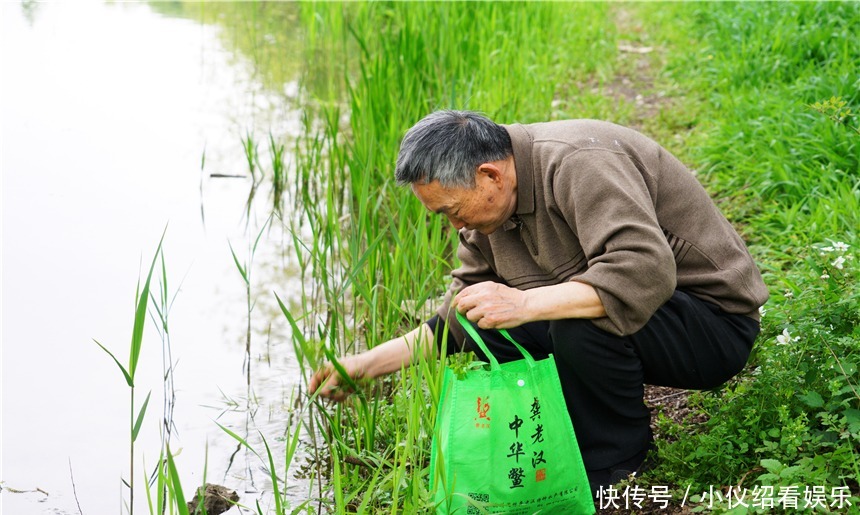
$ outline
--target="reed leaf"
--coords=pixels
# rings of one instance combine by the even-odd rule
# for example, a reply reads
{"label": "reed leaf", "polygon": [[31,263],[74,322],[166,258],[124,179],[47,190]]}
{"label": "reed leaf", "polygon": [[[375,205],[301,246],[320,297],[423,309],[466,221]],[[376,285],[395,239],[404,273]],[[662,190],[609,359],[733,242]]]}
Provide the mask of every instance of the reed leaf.
{"label": "reed leaf", "polygon": [[239,444],[249,450],[255,455],[262,460],[262,458],[252,446],[243,438],[234,432],[217,422],[215,422],[218,427],[222,429],[226,433],[236,440]]}
{"label": "reed leaf", "polygon": [[136,300],[136,305],[134,323],[131,344],[130,357],[128,369],[128,375],[133,382],[142,345],[144,324],[146,320],[147,308],[148,301],[150,294],[150,285],[157,258],[161,251],[167,227],[165,227],[149,269],[143,289]]}
{"label": "reed leaf", "polygon": [[111,351],[110,351],[97,340],[93,339],[94,342],[100,347],[112,358],[119,368],[123,374],[128,386],[132,388],[134,387],[133,380],[131,376],[122,364],[118,360]]}
{"label": "reed leaf", "polygon": [[136,441],[138,435],[143,421],[151,394],[151,390],[147,396],[139,412],[133,427],[132,434],[132,441]]}
{"label": "reed leaf", "polygon": [[234,262],[246,285],[250,284],[248,276],[246,272],[246,268],[240,263],[238,258],[231,244],[228,240],[228,245],[230,249]]}
{"label": "reed leaf", "polygon": [[168,446],[167,453],[167,461],[169,473],[169,479],[170,489],[173,494],[177,507],[178,513],[181,515],[189,515],[189,511],[182,488],[178,472],[174,461],[173,456]]}
{"label": "reed leaf", "polygon": [[283,513],[283,504],[282,497],[279,486],[279,479],[277,476],[273,456],[270,448],[263,434],[259,433],[264,444],[269,465],[270,477],[273,489],[273,495],[275,503],[275,509],[277,514]]}

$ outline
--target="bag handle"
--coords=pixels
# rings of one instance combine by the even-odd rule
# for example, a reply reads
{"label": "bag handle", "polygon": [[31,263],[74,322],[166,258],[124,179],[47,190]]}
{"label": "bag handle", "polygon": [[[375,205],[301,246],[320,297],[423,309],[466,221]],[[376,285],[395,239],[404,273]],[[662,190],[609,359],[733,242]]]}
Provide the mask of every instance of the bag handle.
{"label": "bag handle", "polygon": [[[461,325],[473,339],[490,361],[491,365],[491,369],[496,370],[500,369],[500,365],[497,359],[490,352],[474,327],[472,322],[465,318],[459,311],[455,311],[457,318]],[[506,329],[498,329],[499,333],[513,344],[523,356],[530,367],[535,367],[535,362],[531,354],[513,339]]]}

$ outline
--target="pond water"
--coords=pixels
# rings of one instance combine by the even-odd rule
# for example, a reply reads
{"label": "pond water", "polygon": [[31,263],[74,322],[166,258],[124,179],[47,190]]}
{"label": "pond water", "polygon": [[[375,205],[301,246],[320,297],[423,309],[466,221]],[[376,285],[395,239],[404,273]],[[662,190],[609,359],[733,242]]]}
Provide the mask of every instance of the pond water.
{"label": "pond water", "polygon": [[[282,91],[269,92],[256,75],[255,66],[225,44],[219,27],[155,12],[146,4],[3,2],[0,6],[2,65],[0,165],[2,172],[2,449],[0,512],[7,514],[73,513],[121,513],[128,498],[121,480],[129,478],[129,391],[117,366],[92,340],[97,339],[127,364],[137,282],[146,272],[165,226],[164,251],[170,295],[177,294],[168,315],[176,397],[172,446],[187,493],[205,480],[235,488],[249,507],[271,490],[260,461],[219,428],[215,421],[258,444],[262,433],[282,460],[284,428],[300,377],[287,326],[274,303],[273,291],[289,302],[297,302],[300,280],[287,272],[291,267],[287,235],[271,230],[261,240],[251,265],[253,301],[250,382],[245,368],[247,311],[245,286],[230,254],[231,243],[241,261],[249,260],[249,247],[270,212],[265,190],[247,212],[250,178],[213,178],[211,174],[248,175],[240,138],[250,131],[258,136],[262,155],[269,132],[286,139],[302,129],[296,109],[297,82],[288,82]],[[136,447],[135,510],[147,514],[142,478],[158,459],[163,390],[162,342],[152,323],[148,323],[137,373],[136,410],[150,390],[153,396]],[[288,477],[292,498],[307,499],[310,486]]]}

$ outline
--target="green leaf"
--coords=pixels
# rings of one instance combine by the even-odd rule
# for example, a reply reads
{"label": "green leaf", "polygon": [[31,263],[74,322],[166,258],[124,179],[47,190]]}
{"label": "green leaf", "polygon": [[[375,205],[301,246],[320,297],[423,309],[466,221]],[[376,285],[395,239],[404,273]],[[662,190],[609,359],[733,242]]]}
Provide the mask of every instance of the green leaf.
{"label": "green leaf", "polygon": [[275,503],[275,513],[283,513],[283,509],[281,501],[281,494],[278,485],[278,478],[275,470],[275,466],[272,454],[267,442],[262,433],[259,433],[264,444],[268,458],[273,491]]}
{"label": "green leaf", "polygon": [[761,459],[760,463],[765,469],[774,474],[779,474],[785,467],[780,461],[773,459]]}
{"label": "green leaf", "polygon": [[228,240],[228,245],[230,249],[234,262],[242,277],[244,282],[249,285],[249,281],[246,272],[245,267],[240,264],[237,256],[233,248],[232,249],[232,245]]}
{"label": "green leaf", "polygon": [[168,445],[167,450],[167,458],[169,474],[171,479],[173,492],[177,505],[178,511],[180,515],[189,515],[187,504],[185,500],[178,472],[175,465],[172,454]]}
{"label": "green leaf", "polygon": [[[277,294],[278,293],[273,292],[274,295],[281,310],[291,327],[294,341],[297,341],[303,349],[307,343],[303,334],[297,323],[297,320],[292,315],[289,310]],[[317,368],[318,364],[315,356],[309,355],[306,352],[305,356],[310,362],[310,366],[315,369]]]}
{"label": "green leaf", "polygon": [[798,466],[790,466],[783,469],[779,474],[780,477],[784,479],[791,479],[802,469]]}
{"label": "green leaf", "polygon": [[147,396],[140,410],[132,431],[132,441],[136,441],[139,432],[142,424],[151,394],[151,390]]}
{"label": "green leaf", "polygon": [[805,394],[797,396],[803,402],[810,407],[815,408],[819,408],[824,406],[824,401],[821,395],[814,391],[810,391]]}
{"label": "green leaf", "polygon": [[165,227],[154,256],[146,279],[144,287],[137,299],[133,331],[131,345],[131,351],[129,365],[128,369],[130,377],[133,381],[141,349],[144,325],[146,320],[147,306],[151,280],[157,260],[161,250],[167,227]]}
{"label": "green leaf", "polygon": [[249,450],[262,460],[262,457],[248,444],[246,440],[234,432],[225,427],[219,423],[215,422],[221,429],[236,440],[243,446]]}
{"label": "green leaf", "polygon": [[107,353],[115,362],[122,372],[124,376],[129,387],[134,387],[132,378],[123,366],[111,352],[105,347],[96,340],[94,339],[92,340]]}

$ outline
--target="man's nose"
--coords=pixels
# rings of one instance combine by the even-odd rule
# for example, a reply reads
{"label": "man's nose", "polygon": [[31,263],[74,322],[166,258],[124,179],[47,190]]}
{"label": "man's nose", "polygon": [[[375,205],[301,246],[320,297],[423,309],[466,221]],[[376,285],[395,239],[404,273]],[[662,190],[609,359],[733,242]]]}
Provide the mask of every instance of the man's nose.
{"label": "man's nose", "polygon": [[451,224],[458,230],[459,230],[466,226],[466,223],[458,218],[450,215],[448,215],[448,218]]}

